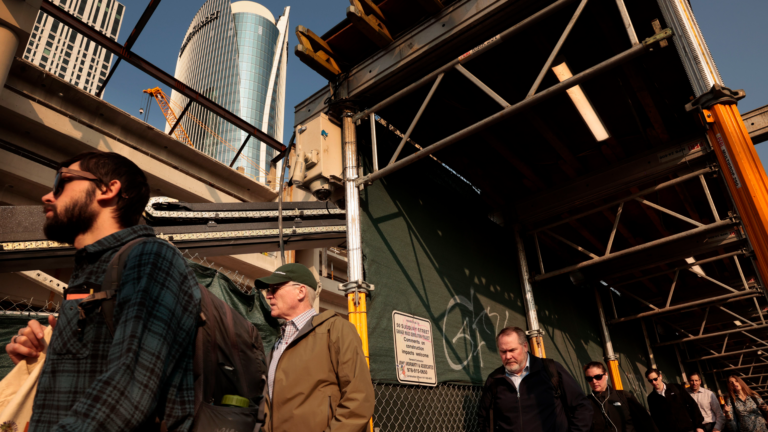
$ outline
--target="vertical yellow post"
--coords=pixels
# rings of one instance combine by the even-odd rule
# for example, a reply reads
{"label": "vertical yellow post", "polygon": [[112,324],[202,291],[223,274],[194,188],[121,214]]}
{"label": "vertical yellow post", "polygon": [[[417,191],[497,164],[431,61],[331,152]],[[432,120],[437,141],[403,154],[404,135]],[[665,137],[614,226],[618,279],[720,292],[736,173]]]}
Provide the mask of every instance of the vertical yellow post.
{"label": "vertical yellow post", "polygon": [[615,390],[623,390],[623,386],[620,375],[619,364],[618,359],[613,359],[608,361],[609,373],[611,377],[612,383]]}
{"label": "vertical yellow post", "polygon": [[733,91],[716,83],[710,91],[700,96],[686,107],[691,110],[700,108],[704,123],[710,127],[707,132],[710,142],[714,149],[726,183],[737,209],[750,243],[755,253],[755,260],[758,273],[763,283],[768,277],[768,178],[741,117],[736,104],[746,94],[741,90]]}
{"label": "vertical yellow post", "polygon": [[529,346],[534,356],[541,358],[546,358],[545,348],[543,342],[543,337],[539,335],[540,336],[529,336]]}

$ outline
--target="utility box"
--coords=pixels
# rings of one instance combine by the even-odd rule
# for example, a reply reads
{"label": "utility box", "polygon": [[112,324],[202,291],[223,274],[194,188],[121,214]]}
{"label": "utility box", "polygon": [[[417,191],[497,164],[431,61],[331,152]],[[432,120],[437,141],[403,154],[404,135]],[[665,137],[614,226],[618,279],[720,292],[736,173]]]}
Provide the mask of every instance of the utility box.
{"label": "utility box", "polygon": [[335,191],[343,191],[342,135],[340,126],[322,113],[305,124],[301,124],[296,127],[296,151],[292,154],[290,164],[291,168],[290,178],[294,185],[307,189],[312,193],[315,198],[321,201],[330,200]]}

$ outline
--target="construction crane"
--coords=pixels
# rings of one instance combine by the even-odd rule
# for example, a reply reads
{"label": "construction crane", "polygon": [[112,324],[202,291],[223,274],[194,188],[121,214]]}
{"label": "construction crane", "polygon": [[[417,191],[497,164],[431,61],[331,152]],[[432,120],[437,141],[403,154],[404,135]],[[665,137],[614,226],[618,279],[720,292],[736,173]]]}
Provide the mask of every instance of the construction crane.
{"label": "construction crane", "polygon": [[[183,108],[173,100],[169,100],[164,92],[158,87],[145,90],[142,92],[148,94],[155,98],[163,113],[169,125],[173,126],[177,121],[177,117],[170,104],[174,104],[179,109]],[[195,122],[203,129],[232,151],[236,153],[237,149],[201,121],[195,117],[190,112],[185,115]],[[192,147],[194,147],[187,135],[181,124],[179,124],[174,133],[179,141],[183,142]],[[240,158],[245,161],[266,178],[268,177],[268,172],[253,160],[245,155],[241,155]]]}
{"label": "construction crane", "polygon": [[[177,122],[177,116],[171,107],[165,94],[159,87],[154,87],[156,88],[144,90],[143,93],[147,93],[155,98],[168,123],[172,128]],[[179,124],[174,131],[176,138],[180,141],[192,147],[194,147],[186,132],[181,124]]]}

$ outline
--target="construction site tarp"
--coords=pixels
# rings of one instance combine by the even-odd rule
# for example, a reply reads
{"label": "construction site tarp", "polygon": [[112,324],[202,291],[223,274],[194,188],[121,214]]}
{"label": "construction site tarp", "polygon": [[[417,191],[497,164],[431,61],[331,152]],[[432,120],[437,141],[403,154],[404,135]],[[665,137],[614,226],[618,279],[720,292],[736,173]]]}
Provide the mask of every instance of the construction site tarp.
{"label": "construction site tarp", "polygon": [[188,264],[192,268],[199,283],[207,288],[216,296],[242,315],[259,330],[266,352],[269,352],[279,336],[279,322],[270,315],[270,307],[265,298],[254,289],[249,293],[242,292],[229,278],[212,268],[204,266],[188,260]]}
{"label": "construction site tarp", "polygon": [[[505,326],[518,326],[527,329],[515,242],[511,226],[514,221],[494,223],[479,192],[453,172],[435,160],[428,161],[410,166],[367,187],[361,194],[363,248],[366,280],[375,285],[368,319],[372,378],[376,381],[397,383],[392,311],[399,311],[431,321],[438,382],[455,382],[482,385],[489,373],[501,365],[495,339],[496,334]],[[593,292],[556,279],[537,283],[534,292],[547,356],[562,363],[585,389],[582,366],[591,361],[604,361],[598,311]],[[648,358],[640,322],[612,327],[613,344],[619,354],[626,389],[631,389],[642,401],[647,392],[644,375]],[[666,377],[673,380],[681,374],[673,351],[657,351],[656,360]],[[388,159],[399,141],[391,132],[379,129],[379,161]],[[363,154],[369,148],[363,140],[361,147]],[[606,287],[604,303],[610,304]],[[535,256],[535,249],[527,254]]]}

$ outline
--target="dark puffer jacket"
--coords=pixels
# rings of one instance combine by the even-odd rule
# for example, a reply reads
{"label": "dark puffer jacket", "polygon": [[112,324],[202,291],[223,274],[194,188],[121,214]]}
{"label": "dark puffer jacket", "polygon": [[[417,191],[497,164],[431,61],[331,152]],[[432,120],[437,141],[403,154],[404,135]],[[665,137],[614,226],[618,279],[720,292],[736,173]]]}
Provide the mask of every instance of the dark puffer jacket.
{"label": "dark puffer jacket", "polygon": [[607,391],[598,394],[594,392],[587,397],[593,402],[594,411],[592,432],[659,432],[648,412],[629,391],[618,391],[609,386]]}
{"label": "dark puffer jacket", "polygon": [[656,425],[661,432],[684,432],[693,431],[698,428],[702,428],[703,417],[697,403],[681,385],[670,383],[666,383],[666,389],[665,396],[660,395],[655,390],[648,394],[648,402],[651,415]]}
{"label": "dark puffer jacket", "polygon": [[545,370],[543,361],[529,353],[529,374],[522,379],[519,391],[507,376],[503,366],[490,374],[485,384],[478,412],[478,417],[481,431],[548,432],[589,432],[593,418],[593,407],[573,377],[557,362],[556,367],[560,377],[562,394],[560,398],[555,398],[555,389]]}

